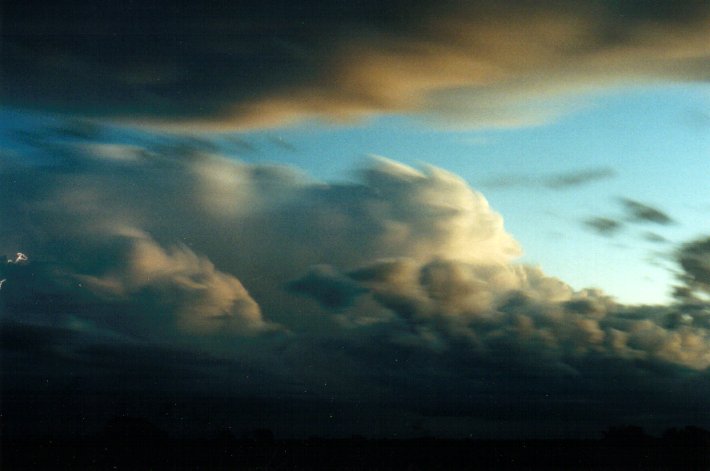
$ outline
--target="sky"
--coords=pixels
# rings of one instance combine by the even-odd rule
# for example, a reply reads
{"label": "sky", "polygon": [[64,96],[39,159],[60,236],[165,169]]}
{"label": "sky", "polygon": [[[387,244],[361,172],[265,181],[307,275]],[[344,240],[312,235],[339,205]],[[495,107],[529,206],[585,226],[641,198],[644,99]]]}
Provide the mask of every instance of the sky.
{"label": "sky", "polygon": [[278,436],[322,436],[593,437],[609,425],[638,424],[652,431],[688,424],[710,427],[704,401],[710,391],[710,54],[710,7],[703,1],[448,2],[176,2],[151,1],[136,5],[110,2],[3,2],[0,97],[0,246],[0,280],[3,435],[90,434],[115,415],[141,415],[173,433],[188,435],[216,429],[272,428]]}

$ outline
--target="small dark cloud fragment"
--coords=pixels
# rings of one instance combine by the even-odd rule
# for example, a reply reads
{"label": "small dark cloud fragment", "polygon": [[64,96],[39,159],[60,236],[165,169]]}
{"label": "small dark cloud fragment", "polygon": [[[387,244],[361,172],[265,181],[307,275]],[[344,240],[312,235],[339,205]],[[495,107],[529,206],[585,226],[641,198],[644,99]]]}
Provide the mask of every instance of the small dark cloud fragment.
{"label": "small dark cloud fragment", "polygon": [[615,235],[621,230],[623,226],[621,222],[610,218],[604,217],[593,217],[584,221],[585,226],[593,230],[599,234],[605,236],[609,237]]}
{"label": "small dark cloud fragment", "polygon": [[673,223],[674,221],[669,215],[658,209],[649,205],[627,198],[619,198],[619,202],[623,207],[626,213],[627,220],[640,223],[650,223],[662,225],[668,225]]}
{"label": "small dark cloud fragment", "polygon": [[597,181],[611,178],[616,175],[615,171],[610,168],[604,167],[602,168],[595,168],[583,170],[575,172],[563,173],[551,176],[546,178],[543,183],[544,186],[551,189],[562,190],[583,185]]}
{"label": "small dark cloud fragment", "polygon": [[571,300],[564,303],[564,306],[566,310],[572,313],[588,315],[597,312],[597,307],[593,301],[588,299],[574,299],[576,300]]}
{"label": "small dark cloud fragment", "polygon": [[701,239],[686,244],[681,247],[678,253],[678,261],[684,272],[682,277],[689,287],[702,291],[710,294],[710,237]]}
{"label": "small dark cloud fragment", "polygon": [[614,177],[616,173],[613,169],[606,167],[599,167],[561,173],[557,173],[539,176],[519,174],[513,174],[503,175],[490,180],[484,184],[485,187],[492,188],[512,188],[519,187],[540,188],[538,187],[554,190],[567,190]]}
{"label": "small dark cloud fragment", "polygon": [[642,236],[646,241],[660,244],[669,242],[668,241],[668,239],[667,239],[661,235],[654,232],[649,231],[642,233]]}
{"label": "small dark cloud fragment", "polygon": [[292,291],[310,296],[317,300],[320,304],[327,308],[336,309],[344,308],[352,305],[356,297],[366,291],[357,283],[346,276],[339,273],[329,266],[320,265],[310,269],[308,273],[301,278],[288,284],[288,288]]}

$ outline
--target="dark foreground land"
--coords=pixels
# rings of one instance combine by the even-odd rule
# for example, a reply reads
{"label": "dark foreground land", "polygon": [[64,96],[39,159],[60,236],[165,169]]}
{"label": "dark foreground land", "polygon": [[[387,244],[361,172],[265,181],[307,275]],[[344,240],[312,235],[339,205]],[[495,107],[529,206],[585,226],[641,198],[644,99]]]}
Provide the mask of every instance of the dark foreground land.
{"label": "dark foreground land", "polygon": [[207,440],[139,439],[120,440],[100,438],[80,440],[24,440],[4,441],[2,445],[2,470],[77,470],[84,469],[107,470],[192,470],[207,469],[230,470],[388,470],[510,469],[595,470],[662,470],[671,469],[694,470],[710,469],[710,446],[706,443],[671,442],[660,439],[648,439],[637,441],[612,440],[554,441],[488,441],[423,439],[411,440],[370,440],[360,439],[338,440],[261,440],[220,437]]}

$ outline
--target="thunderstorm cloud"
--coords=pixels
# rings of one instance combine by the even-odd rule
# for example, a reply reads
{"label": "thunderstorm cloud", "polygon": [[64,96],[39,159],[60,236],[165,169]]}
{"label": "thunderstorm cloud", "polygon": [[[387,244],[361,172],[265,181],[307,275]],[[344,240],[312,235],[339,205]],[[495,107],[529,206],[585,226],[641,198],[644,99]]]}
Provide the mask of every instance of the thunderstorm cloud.
{"label": "thunderstorm cloud", "polygon": [[[384,404],[396,416],[428,421],[433,427],[455,410],[482,431],[524,423],[533,434],[530,413],[544,431],[572,419],[582,430],[603,427],[601,410],[629,423],[662,407],[674,421],[708,420],[695,415],[710,390],[705,374],[710,366],[710,323],[707,312],[709,278],[707,239],[686,244],[677,252],[681,270],[678,303],[661,306],[626,306],[595,289],[575,289],[537,267],[515,262],[523,251],[484,196],[454,174],[431,166],[419,170],[381,157],[368,161],[348,184],[316,182],[293,168],[238,162],[199,147],[192,150],[78,143],[33,164],[10,158],[0,168],[0,251],[28,253],[30,261],[2,265],[0,278],[8,280],[0,293],[3,348],[14,367],[4,373],[3,391],[10,404],[22,403],[22,393],[49,377],[60,391],[107,391],[129,395],[111,376],[124,377],[155,394],[197,394],[215,401],[227,391],[244,393],[234,404],[204,401],[216,410],[245,417],[252,397],[303,405],[285,415],[273,405],[273,423],[284,428],[305,422],[291,418],[331,407],[344,417],[357,415],[367,431],[367,417],[382,417]],[[56,390],[43,388],[49,398]]]}

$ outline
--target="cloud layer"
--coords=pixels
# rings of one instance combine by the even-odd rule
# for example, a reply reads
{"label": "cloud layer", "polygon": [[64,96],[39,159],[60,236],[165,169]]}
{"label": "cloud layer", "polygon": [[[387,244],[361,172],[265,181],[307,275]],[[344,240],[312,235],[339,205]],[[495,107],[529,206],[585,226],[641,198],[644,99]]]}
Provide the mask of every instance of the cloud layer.
{"label": "cloud layer", "polygon": [[614,86],[658,80],[708,80],[709,9],[705,1],[674,2],[670,0],[629,2],[560,0],[552,3],[487,1],[402,3],[397,1],[324,4],[312,1],[281,3],[219,1],[204,5],[156,0],[139,7],[115,2],[103,2],[100,8],[80,2],[3,2],[2,101],[10,105],[122,120],[237,128],[280,124],[314,116],[340,121],[373,113],[420,112],[441,116],[450,123],[503,126],[539,123],[579,105],[578,95]]}
{"label": "cloud layer", "polygon": [[[707,309],[707,240],[682,246],[678,256],[683,273],[676,306],[623,306],[597,290],[577,290],[537,268],[514,262],[522,251],[484,197],[455,175],[436,168],[414,169],[386,159],[371,159],[352,183],[330,184],[313,181],[291,168],[247,164],[188,148],[88,145],[65,142],[33,165],[10,157],[0,166],[0,253],[28,252],[31,263],[3,265],[0,277],[8,279],[0,293],[4,350],[17,368],[3,369],[5,394],[16,399],[20,391],[42,388],[40,378],[50,378],[64,388],[125,394],[133,384],[158,394],[253,395],[283,404],[296,400],[320,410],[335,408],[342,414],[341,431],[354,428],[353,406],[375,421],[383,408],[402,418],[380,428],[402,429],[411,417],[455,434],[464,423],[485,435],[491,422],[534,433],[533,417],[548,434],[563,433],[560,424],[572,418],[580,431],[608,425],[602,413],[626,422],[654,422],[653,411],[664,410],[666,421],[706,421],[708,417],[692,417],[694,404],[701,404],[710,388],[705,377],[710,364],[710,324]],[[128,376],[127,384],[116,386],[110,376]],[[635,391],[644,399],[631,401],[628,391]],[[688,401],[678,404],[679,393],[685,393]],[[122,352],[134,359],[128,366]]]}

